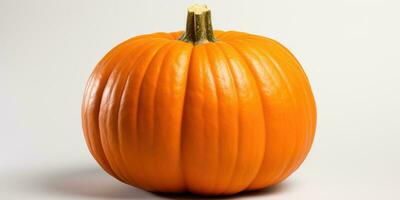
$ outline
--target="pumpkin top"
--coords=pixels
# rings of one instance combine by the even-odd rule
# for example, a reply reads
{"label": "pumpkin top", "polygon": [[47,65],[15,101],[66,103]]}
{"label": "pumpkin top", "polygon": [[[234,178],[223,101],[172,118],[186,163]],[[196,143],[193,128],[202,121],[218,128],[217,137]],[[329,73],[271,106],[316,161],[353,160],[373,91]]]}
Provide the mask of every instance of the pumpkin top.
{"label": "pumpkin top", "polygon": [[208,5],[202,4],[193,4],[195,5],[190,5],[192,6],[188,7],[188,12],[193,12],[195,14],[200,15],[205,12],[209,11],[209,10],[207,6]]}
{"label": "pumpkin top", "polygon": [[211,12],[206,5],[194,4],[188,8],[187,20],[186,25],[186,30],[184,34],[178,39],[185,42],[191,43],[195,45],[200,44],[211,42],[215,42],[216,40],[214,36],[211,20]]}

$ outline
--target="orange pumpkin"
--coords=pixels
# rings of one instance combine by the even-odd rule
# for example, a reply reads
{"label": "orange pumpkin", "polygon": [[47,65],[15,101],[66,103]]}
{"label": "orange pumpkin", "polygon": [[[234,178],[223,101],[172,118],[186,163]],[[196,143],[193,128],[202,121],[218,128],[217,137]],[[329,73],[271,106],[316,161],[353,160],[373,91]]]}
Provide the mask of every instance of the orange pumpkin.
{"label": "orange pumpkin", "polygon": [[231,194],[246,190],[256,190],[279,183],[296,170],[303,161],[310,149],[314,135],[316,123],[316,108],[309,82],[300,64],[288,50],[276,41],[265,37],[234,31],[212,31],[210,12],[206,6],[195,5],[188,9],[187,28],[185,32],[157,33],[139,36],[127,40],[110,51],[99,63],[89,79],[85,93],[82,108],[82,119],[86,142],[91,153],[104,170],[123,182],[149,191],[162,192],[189,192],[208,195],[218,195]]}

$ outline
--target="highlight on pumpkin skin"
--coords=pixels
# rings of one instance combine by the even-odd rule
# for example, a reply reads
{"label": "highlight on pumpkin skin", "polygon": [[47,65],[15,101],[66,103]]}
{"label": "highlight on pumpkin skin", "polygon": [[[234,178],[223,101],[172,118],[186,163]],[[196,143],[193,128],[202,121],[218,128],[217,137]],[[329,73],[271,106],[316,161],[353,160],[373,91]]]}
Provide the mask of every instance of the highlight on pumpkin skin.
{"label": "highlight on pumpkin skin", "polygon": [[[283,181],[301,165],[310,150],[314,137],[316,122],[316,109],[311,86],[300,64],[290,51],[274,40],[264,37],[241,32],[229,31],[212,31],[210,11],[205,5],[193,5],[188,10],[188,22],[185,32],[157,33],[134,37],[113,48],[97,65],[88,81],[82,105],[82,123],[87,145],[92,155],[105,171],[122,182],[153,192],[189,192],[202,195],[227,195],[245,191],[262,189]],[[214,41],[216,35],[218,42]]]}

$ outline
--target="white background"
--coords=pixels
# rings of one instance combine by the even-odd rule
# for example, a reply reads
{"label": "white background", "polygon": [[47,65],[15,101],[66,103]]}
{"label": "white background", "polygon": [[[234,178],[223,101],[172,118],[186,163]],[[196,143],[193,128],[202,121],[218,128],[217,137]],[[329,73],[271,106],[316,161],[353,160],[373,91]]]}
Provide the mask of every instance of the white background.
{"label": "white background", "polygon": [[[316,0],[290,1],[286,0],[274,1],[219,1],[202,1],[212,8],[214,29],[245,31],[273,38],[281,42],[293,52],[302,64],[312,84],[318,108],[318,125],[313,148],[302,167],[281,185],[260,192],[241,194],[232,198],[259,199],[294,199],[298,200],[325,199],[400,199],[400,165],[400,15],[400,2],[395,0],[344,0],[326,1]],[[95,65],[107,51],[117,44],[135,35],[161,31],[169,32],[184,29],[187,8],[193,1],[87,1],[44,1],[0,0],[0,199],[121,199],[166,198],[179,199],[196,198],[192,196],[158,196],[120,183],[102,171],[87,150],[81,129],[80,106],[86,81]]]}

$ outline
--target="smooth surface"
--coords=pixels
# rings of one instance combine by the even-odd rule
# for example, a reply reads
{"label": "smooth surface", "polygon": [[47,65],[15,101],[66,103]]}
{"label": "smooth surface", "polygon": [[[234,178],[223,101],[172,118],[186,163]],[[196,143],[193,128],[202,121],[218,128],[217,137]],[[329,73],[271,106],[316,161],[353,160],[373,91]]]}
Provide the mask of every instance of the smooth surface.
{"label": "smooth surface", "polygon": [[[290,49],[300,61],[312,84],[318,108],[318,125],[314,145],[303,166],[278,188],[263,192],[239,195],[238,199],[399,199],[400,177],[399,121],[400,105],[400,64],[398,49],[400,45],[399,12],[400,2],[393,0],[362,0],[316,1],[281,1],[277,2],[257,1],[228,1],[206,2],[213,11],[213,24],[216,29],[245,31],[274,38]],[[114,45],[132,36],[151,32],[183,30],[187,6],[194,2],[161,1],[157,5],[149,1],[142,2],[122,1],[117,2],[87,1],[4,1],[0,2],[0,119],[1,134],[0,147],[0,199],[156,199],[160,198],[185,199],[181,196],[159,196],[128,187],[100,171],[86,148],[81,128],[80,109],[83,92],[88,76],[99,59]]]}

